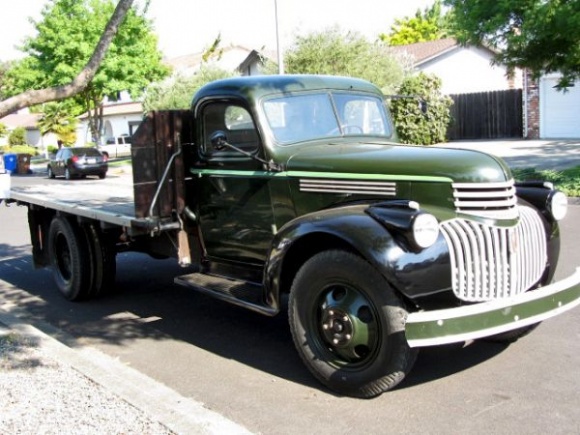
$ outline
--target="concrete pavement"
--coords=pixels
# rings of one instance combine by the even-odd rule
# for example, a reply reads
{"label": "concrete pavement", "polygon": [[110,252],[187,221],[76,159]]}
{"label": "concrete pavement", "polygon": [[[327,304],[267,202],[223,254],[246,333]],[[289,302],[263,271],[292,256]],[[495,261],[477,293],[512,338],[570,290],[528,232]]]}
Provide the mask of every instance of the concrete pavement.
{"label": "concrete pavement", "polygon": [[471,149],[486,152],[501,157],[507,162],[510,167],[517,168],[528,168],[559,170],[577,166],[580,166],[580,139],[576,140],[507,140],[457,141],[436,145],[442,147]]}

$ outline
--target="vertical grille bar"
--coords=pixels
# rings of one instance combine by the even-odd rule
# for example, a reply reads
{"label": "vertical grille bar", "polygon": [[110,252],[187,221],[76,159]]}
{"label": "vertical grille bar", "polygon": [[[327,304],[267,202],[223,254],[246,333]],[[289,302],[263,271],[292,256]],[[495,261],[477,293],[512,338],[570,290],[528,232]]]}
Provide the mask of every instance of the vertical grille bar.
{"label": "vertical grille bar", "polygon": [[526,291],[541,278],[547,262],[547,244],[544,226],[537,212],[528,207],[520,207],[519,213],[520,219],[516,226],[508,228],[494,227],[463,219],[455,219],[441,223],[441,229],[449,248],[451,260],[453,290],[457,297],[466,301],[483,301],[510,297]]}

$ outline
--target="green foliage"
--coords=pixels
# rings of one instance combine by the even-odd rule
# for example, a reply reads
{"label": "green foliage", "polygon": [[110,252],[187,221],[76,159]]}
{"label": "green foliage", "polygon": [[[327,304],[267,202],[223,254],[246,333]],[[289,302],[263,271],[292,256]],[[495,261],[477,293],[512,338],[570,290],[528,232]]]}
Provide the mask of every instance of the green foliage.
{"label": "green foliage", "polygon": [[[23,50],[28,56],[8,71],[8,91],[12,96],[29,89],[38,89],[68,83],[81,71],[90,57],[116,5],[113,0],[52,0],[43,8],[41,20],[33,23],[37,32],[36,36],[25,40]],[[128,13],[112,43],[92,82],[76,100],[82,104],[85,111],[94,109],[101,105],[105,97],[115,101],[122,91],[128,91],[132,97],[138,97],[150,82],[161,79],[168,74],[168,69],[161,62],[161,54],[157,48],[157,39],[152,30],[152,24],[135,6]],[[91,130],[98,130],[97,119]]]}
{"label": "green foliage", "polygon": [[0,61],[0,100],[2,100],[5,98],[6,82],[7,84],[6,78],[6,74],[9,69],[10,69],[11,63],[7,62]]}
{"label": "green foliage", "polygon": [[0,124],[0,138],[6,136],[7,132],[8,134],[8,129],[5,124],[1,123]]}
{"label": "green foliage", "polygon": [[384,44],[368,42],[360,33],[344,31],[337,27],[333,27],[319,32],[315,32],[302,36],[297,36],[293,47],[285,53],[285,68],[287,73],[306,74],[323,74],[356,77],[368,80],[381,88],[384,93],[392,93],[402,82],[408,71]]}
{"label": "green foliage", "polygon": [[24,127],[16,127],[9,135],[8,140],[8,144],[12,147],[18,145],[26,145],[26,131]]}
{"label": "green foliage", "polygon": [[145,112],[157,110],[171,110],[186,109],[190,108],[191,103],[193,96],[197,90],[207,83],[216,80],[233,76],[235,74],[213,67],[203,67],[193,77],[186,77],[177,75],[166,81],[150,85],[146,90],[143,105]]}
{"label": "green foliage", "polygon": [[43,117],[39,120],[38,125],[39,129],[42,134],[52,133],[56,135],[59,140],[68,145],[76,142],[76,129],[78,122],[75,116],[71,115],[70,108],[63,103],[49,103],[44,105],[43,110]]}
{"label": "green foliage", "polygon": [[38,154],[38,150],[34,147],[29,145],[12,145],[14,146],[10,146],[0,147],[2,152],[6,153],[23,154],[29,154],[33,156],[37,155]]}
{"label": "green foliage", "polygon": [[406,17],[402,19],[396,19],[392,26],[389,34],[380,34],[379,38],[388,44],[393,46],[398,45],[404,45],[441,39],[452,36],[451,27],[452,13],[450,12],[443,14],[441,0],[435,0],[434,4],[423,11],[418,9],[413,17]]}
{"label": "green foliage", "polygon": [[[427,145],[445,142],[447,129],[451,118],[450,114],[451,98],[441,95],[441,80],[435,76],[420,73],[406,79],[399,90],[400,95],[407,98],[396,98],[391,100],[391,110],[400,142]],[[423,113],[420,103],[422,99],[427,105],[427,112]]]}
{"label": "green foliage", "polygon": [[539,171],[534,168],[512,169],[512,173],[517,181],[522,181],[539,180],[552,182],[557,189],[560,190],[570,197],[580,197],[580,166],[571,168],[560,171],[550,170],[541,170]]}
{"label": "green foliage", "polygon": [[576,79],[580,79],[580,0],[503,0],[499,1],[479,0],[445,0],[445,4],[452,6],[455,11],[456,32],[460,41],[471,43],[483,43],[497,50],[496,61],[506,64],[509,68],[522,67],[530,69],[535,77],[552,72],[561,72],[563,76],[559,83],[560,87],[567,87]]}

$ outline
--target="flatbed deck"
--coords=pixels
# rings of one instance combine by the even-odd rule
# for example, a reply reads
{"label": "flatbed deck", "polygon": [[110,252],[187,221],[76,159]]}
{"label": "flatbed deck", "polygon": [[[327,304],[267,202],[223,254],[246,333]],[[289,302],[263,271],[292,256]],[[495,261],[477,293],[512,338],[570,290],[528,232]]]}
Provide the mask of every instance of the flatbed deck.
{"label": "flatbed deck", "polygon": [[69,181],[53,180],[37,177],[11,177],[10,200],[39,206],[68,213],[75,215],[129,228],[142,228],[147,225],[148,219],[136,219],[135,212],[133,186],[119,179],[95,180],[86,179]]}

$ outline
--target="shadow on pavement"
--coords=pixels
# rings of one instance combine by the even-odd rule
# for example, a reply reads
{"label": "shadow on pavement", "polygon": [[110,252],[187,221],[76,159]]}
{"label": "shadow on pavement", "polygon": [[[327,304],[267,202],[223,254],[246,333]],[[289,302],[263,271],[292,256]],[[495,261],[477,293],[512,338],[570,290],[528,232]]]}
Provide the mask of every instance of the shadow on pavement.
{"label": "shadow on pavement", "polygon": [[[322,388],[308,372],[295,351],[285,312],[272,319],[213,299],[173,284],[173,277],[188,272],[175,264],[174,260],[154,260],[142,254],[126,253],[118,255],[117,293],[88,302],[72,303],[65,300],[57,293],[49,269],[34,270],[30,254],[0,262],[0,300],[24,310],[28,321],[33,323],[46,322],[70,335],[58,336],[58,332],[51,334],[71,347],[77,346],[77,338],[84,342],[123,346],[139,339],[160,340],[178,340],[228,359],[234,360],[277,377],[314,388]],[[501,346],[483,343],[476,343],[470,347],[446,346],[423,350],[413,371],[400,388],[409,388],[460,372],[492,358],[503,350]],[[6,256],[11,250],[1,246],[0,255]],[[20,249],[14,249],[11,254],[17,254]]]}

